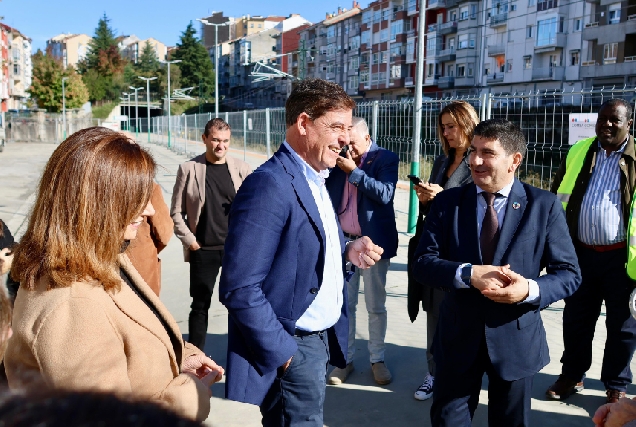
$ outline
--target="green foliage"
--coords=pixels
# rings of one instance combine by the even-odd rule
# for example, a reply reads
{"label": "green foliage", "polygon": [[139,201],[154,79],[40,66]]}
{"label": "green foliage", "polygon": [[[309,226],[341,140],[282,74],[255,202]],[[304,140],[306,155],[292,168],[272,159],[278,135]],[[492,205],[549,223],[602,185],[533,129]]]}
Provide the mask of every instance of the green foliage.
{"label": "green foliage", "polygon": [[32,84],[28,91],[37,102],[38,107],[51,112],[58,112],[62,110],[62,78],[67,77],[65,84],[66,107],[69,109],[79,108],[88,101],[89,97],[87,88],[80,77],[72,67],[64,69],[61,62],[50,56],[44,55],[40,49],[32,57],[33,73]]}
{"label": "green foliage", "polygon": [[[181,64],[170,64],[170,81],[171,91],[182,87],[180,83],[181,77],[181,70],[179,66]],[[160,68],[159,71],[160,78],[158,80],[160,81],[159,84],[160,91],[164,97],[167,93],[167,65]]]}
{"label": "green foliage", "polygon": [[115,34],[109,25],[110,21],[105,14],[98,23],[85,60],[78,64],[78,69],[89,92],[90,101],[118,100],[121,90],[127,87],[127,78],[131,79],[130,74],[124,75],[127,62],[120,54]]}
{"label": "green foliage", "polygon": [[173,55],[174,59],[183,60],[179,65],[181,72],[180,83],[182,87],[196,87],[193,93],[199,94],[203,97],[210,96],[214,91],[214,74],[212,62],[207,51],[201,42],[196,37],[196,32],[191,21],[182,35],[179,43],[177,43],[177,49]]}
{"label": "green foliage", "polygon": [[113,102],[107,102],[102,105],[93,107],[92,112],[93,118],[100,119],[106,119],[110,114],[115,107],[120,104]]}
{"label": "green foliage", "polygon": [[150,42],[146,40],[144,47],[136,65],[136,71],[144,73],[156,73],[159,69],[161,65],[157,57],[156,51]]}

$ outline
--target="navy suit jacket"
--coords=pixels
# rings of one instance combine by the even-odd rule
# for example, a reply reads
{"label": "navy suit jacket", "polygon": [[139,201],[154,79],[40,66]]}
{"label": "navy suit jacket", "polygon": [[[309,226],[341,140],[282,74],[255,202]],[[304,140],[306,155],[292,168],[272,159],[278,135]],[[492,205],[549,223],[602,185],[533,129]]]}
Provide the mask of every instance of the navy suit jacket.
{"label": "navy suit jacket", "polygon": [[[229,217],[229,227],[219,287],[219,298],[229,312],[226,393],[228,399],[260,405],[276,377],[277,369],[295,354],[297,346],[293,337],[296,323],[314,300],[322,282],[325,256],[325,234],[318,209],[304,174],[284,144],[268,161],[246,178],[233,201]],[[343,305],[340,319],[328,332],[331,357],[330,364],[345,368],[348,329],[346,288],[343,288]],[[340,230],[341,249],[344,253],[344,238]]]}
{"label": "navy suit jacket", "polygon": [[[455,367],[460,371],[476,363],[484,337],[490,359],[497,373],[507,382],[533,375],[550,362],[545,332],[539,309],[573,294],[581,282],[579,267],[561,204],[553,194],[515,180],[508,201],[498,243],[492,265],[510,265],[511,269],[526,278],[536,280],[541,291],[538,303],[502,304],[484,297],[476,288],[460,288],[455,281],[456,270],[463,263],[482,265],[477,224],[477,196],[475,183],[441,192],[436,196],[425,222],[423,234],[415,254],[414,274],[421,283],[449,291],[441,306],[433,348],[435,363]],[[539,276],[544,267],[548,274]]]}
{"label": "navy suit jacket", "polygon": [[381,148],[373,141],[363,164],[358,168],[354,169],[349,176],[338,167],[334,168],[325,182],[336,213],[340,207],[345,186],[347,180],[357,187],[357,195],[358,219],[361,229],[362,235],[370,237],[373,242],[385,249],[381,259],[389,259],[397,255],[398,237],[393,203],[398,174],[399,159],[396,154],[388,150]]}

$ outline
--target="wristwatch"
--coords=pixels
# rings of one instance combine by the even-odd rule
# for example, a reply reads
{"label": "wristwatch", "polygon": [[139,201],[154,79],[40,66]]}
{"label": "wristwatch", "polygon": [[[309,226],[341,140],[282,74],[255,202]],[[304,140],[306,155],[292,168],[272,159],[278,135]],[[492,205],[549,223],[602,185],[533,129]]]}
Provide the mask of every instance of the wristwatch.
{"label": "wristwatch", "polygon": [[466,286],[470,287],[471,285],[472,268],[472,264],[467,264],[461,268],[461,279]]}

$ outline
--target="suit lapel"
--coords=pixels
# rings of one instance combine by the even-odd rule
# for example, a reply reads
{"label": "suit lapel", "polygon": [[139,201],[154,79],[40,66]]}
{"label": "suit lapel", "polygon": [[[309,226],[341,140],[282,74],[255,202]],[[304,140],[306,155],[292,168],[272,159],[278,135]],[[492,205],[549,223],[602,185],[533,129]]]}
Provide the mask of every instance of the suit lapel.
{"label": "suit lapel", "polygon": [[199,194],[199,198],[202,206],[205,201],[205,188],[206,166],[205,153],[195,158],[194,166],[195,178]]}
{"label": "suit lapel", "polygon": [[499,239],[493,259],[493,265],[499,265],[514,236],[520,222],[522,218],[527,205],[527,197],[522,184],[515,178],[508,200],[503,223],[501,227]]}
{"label": "suit lapel", "polygon": [[279,151],[281,154],[279,158],[288,175],[291,177],[291,184],[295,192],[300,205],[307,214],[320,239],[321,246],[324,254],[326,237],[325,238],[324,226],[320,217],[319,211],[308,183],[305,177],[296,161],[284,145],[283,145]]}
{"label": "suit lapel", "polygon": [[226,160],[231,179],[233,183],[235,191],[236,192],[238,192],[241,181],[238,168],[237,168],[235,160],[231,157],[230,156],[226,156]]}
{"label": "suit lapel", "polygon": [[181,361],[177,360],[172,343],[168,334],[169,332],[173,334],[182,342],[181,337],[181,333],[173,318],[160,300],[135,269],[126,254],[120,254],[119,259],[120,265],[128,275],[137,288],[154,307],[163,319],[165,323],[171,330],[166,332],[163,324],[157,317],[135,293],[129,286],[122,282],[121,290],[118,292],[108,293],[119,309],[131,319],[157,337],[165,346],[169,355],[173,371],[177,374],[180,372],[180,367]]}
{"label": "suit lapel", "polygon": [[478,260],[480,265],[482,263],[479,242],[479,237],[477,223],[477,196],[475,184],[471,184],[464,187],[464,191],[460,195],[458,218],[458,229],[456,235],[460,237],[459,247],[465,248],[468,255],[468,259],[473,264]]}

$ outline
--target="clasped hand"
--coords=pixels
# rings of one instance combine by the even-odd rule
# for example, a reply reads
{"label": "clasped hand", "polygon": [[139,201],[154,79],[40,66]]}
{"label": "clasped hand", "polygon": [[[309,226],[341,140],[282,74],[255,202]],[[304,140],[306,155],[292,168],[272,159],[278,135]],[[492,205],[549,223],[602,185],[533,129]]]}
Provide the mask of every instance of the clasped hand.
{"label": "clasped hand", "polygon": [[195,376],[204,383],[206,387],[210,387],[215,383],[221,380],[224,373],[224,369],[211,359],[203,354],[197,354],[190,356],[183,362],[182,371]]}
{"label": "clasped hand", "polygon": [[471,283],[473,287],[481,291],[482,295],[496,302],[501,303],[513,304],[525,300],[529,294],[529,285],[528,280],[510,269],[510,265],[501,266],[483,265],[473,265],[472,270]]}
{"label": "clasped hand", "polygon": [[369,237],[363,236],[351,242],[347,245],[345,256],[347,260],[357,267],[363,269],[369,268],[379,261],[384,250],[379,246],[373,243]]}

